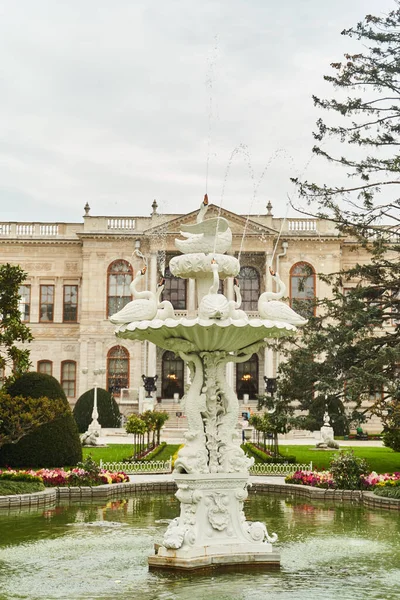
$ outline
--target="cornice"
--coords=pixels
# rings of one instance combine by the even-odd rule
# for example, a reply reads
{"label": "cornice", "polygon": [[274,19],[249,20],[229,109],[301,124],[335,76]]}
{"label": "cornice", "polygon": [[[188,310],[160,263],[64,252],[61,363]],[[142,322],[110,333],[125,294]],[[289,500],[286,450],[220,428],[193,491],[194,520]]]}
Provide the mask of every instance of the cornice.
{"label": "cornice", "polygon": [[22,238],[0,238],[0,244],[7,245],[44,245],[48,246],[57,245],[69,245],[81,246],[82,242],[78,239],[70,239],[50,238],[52,239],[44,238],[28,238],[30,239]]}

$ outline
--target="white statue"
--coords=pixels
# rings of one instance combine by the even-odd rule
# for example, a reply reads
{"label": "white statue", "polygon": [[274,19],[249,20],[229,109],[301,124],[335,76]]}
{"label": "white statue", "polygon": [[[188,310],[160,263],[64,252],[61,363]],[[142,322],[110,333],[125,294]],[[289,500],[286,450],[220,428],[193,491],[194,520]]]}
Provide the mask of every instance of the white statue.
{"label": "white statue", "polygon": [[276,272],[269,268],[272,277],[279,287],[279,292],[264,292],[260,297],[258,303],[258,311],[261,317],[261,318],[273,321],[279,321],[295,325],[304,325],[307,321],[286,304],[279,300],[286,294],[286,287]]}
{"label": "white statue", "polygon": [[149,291],[138,291],[137,286],[140,280],[146,273],[147,267],[145,267],[138,272],[130,285],[130,290],[135,299],[130,302],[118,312],[108,318],[112,324],[125,324],[137,321],[151,320],[156,316],[158,308],[159,300],[163,287],[163,285],[159,287],[156,293]]}
{"label": "white statue", "polygon": [[234,289],[236,300],[229,302],[229,316],[233,319],[237,320],[242,319],[248,322],[248,315],[243,310],[239,310],[241,305],[242,301],[239,283],[237,277],[234,280]]}
{"label": "white statue", "polygon": [[[168,318],[175,318],[175,314],[173,306],[170,301],[165,300],[158,303],[158,307],[156,315],[156,319],[166,320]],[[158,285],[159,286],[157,292],[158,297],[160,297],[163,290],[164,290],[165,280],[166,279],[162,278]]]}
{"label": "white statue", "polygon": [[196,224],[182,225],[180,229],[181,235],[187,239],[183,240],[175,239],[175,245],[183,254],[194,253],[225,253],[231,245],[232,241],[232,233],[227,220],[223,217],[219,217],[203,220],[208,206],[208,198],[206,194],[198,215]]}
{"label": "white statue", "polygon": [[211,263],[211,268],[213,275],[213,283],[209,289],[209,293],[203,297],[200,304],[198,313],[200,319],[227,319],[230,315],[230,305],[226,297],[222,294],[218,293],[219,284],[218,265],[214,259]]}

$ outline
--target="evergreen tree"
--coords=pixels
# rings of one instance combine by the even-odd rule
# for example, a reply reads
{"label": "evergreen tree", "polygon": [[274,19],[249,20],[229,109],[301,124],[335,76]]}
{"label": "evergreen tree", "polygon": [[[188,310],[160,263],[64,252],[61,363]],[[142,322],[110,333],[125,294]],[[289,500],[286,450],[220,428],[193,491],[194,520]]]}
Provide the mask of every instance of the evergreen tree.
{"label": "evergreen tree", "polygon": [[[323,78],[336,88],[336,96],[330,99],[313,98],[315,105],[334,116],[328,123],[321,118],[317,122],[313,152],[330,163],[343,166],[346,177],[344,184],[332,186],[295,179],[300,196],[307,201],[309,208],[305,213],[335,222],[339,233],[347,235],[355,250],[360,243],[370,254],[369,261],[321,278],[332,285],[332,297],[316,301],[316,314],[303,329],[294,348],[285,350],[289,361],[281,366],[280,392],[284,397],[299,401],[301,409],[309,410],[309,416],[302,419],[311,429],[321,427],[325,404],[330,412],[336,433],[344,432],[350,423],[360,422],[371,414],[379,415],[388,431],[396,421],[392,416],[400,403],[399,379],[400,351],[400,202],[398,193],[400,182],[400,38],[400,3],[396,1],[396,7],[389,14],[378,17],[369,14],[354,28],[344,30],[341,34],[360,41],[360,53],[345,55],[343,61],[331,63],[333,74]],[[337,140],[344,145],[343,154],[337,154]]]}
{"label": "evergreen tree", "polygon": [[20,287],[26,279],[27,275],[19,266],[7,264],[0,265],[0,368],[9,367],[14,375],[18,375],[27,371],[30,365],[29,356],[29,349],[20,347],[19,343],[24,343],[29,342],[33,339],[29,328],[21,320],[21,316],[19,304],[20,299],[19,290]]}

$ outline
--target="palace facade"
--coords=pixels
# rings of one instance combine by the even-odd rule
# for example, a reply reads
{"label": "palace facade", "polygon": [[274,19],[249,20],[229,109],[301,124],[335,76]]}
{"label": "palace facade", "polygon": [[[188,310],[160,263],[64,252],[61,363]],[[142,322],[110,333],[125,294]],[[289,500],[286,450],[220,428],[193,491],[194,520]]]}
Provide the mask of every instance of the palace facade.
{"label": "palace facade", "polygon": [[[166,281],[162,299],[171,301],[177,315],[194,316],[197,308],[194,279],[187,281],[173,277],[168,270],[169,259],[178,253],[173,240],[180,237],[180,225],[196,221],[197,211],[186,214],[159,214],[155,200],[149,217],[92,216],[88,204],[84,210],[83,222],[67,223],[0,222],[0,259],[2,263],[19,264],[29,275],[21,290],[21,312],[34,337],[30,345],[32,366],[38,371],[51,374],[59,380],[72,405],[83,392],[97,384],[113,393],[125,414],[134,411],[144,395],[142,376],[157,376],[155,397],[163,405],[169,402],[179,403],[190,375],[180,359],[148,342],[118,340],[108,318],[131,300],[129,286],[135,274],[147,263],[146,288],[155,292],[164,264]],[[333,222],[311,219],[283,219],[272,215],[272,204],[268,203],[265,214],[244,216],[210,205],[206,218],[220,214],[228,220],[233,234],[232,253],[240,259],[241,269],[239,279],[243,301],[242,308],[251,316],[257,316],[257,301],[261,292],[272,288],[268,270],[270,262],[286,285],[291,304],[301,301],[303,307],[316,296],[329,296],[329,287],[315,276],[317,272],[330,273],[366,260],[365,252],[351,240],[339,234]],[[228,366],[227,376],[245,404],[264,391],[264,376],[275,377],[279,357],[268,349],[255,355],[246,363]],[[233,281],[228,279],[221,286],[228,299],[233,299]],[[377,422],[375,427],[367,428],[381,430]]]}

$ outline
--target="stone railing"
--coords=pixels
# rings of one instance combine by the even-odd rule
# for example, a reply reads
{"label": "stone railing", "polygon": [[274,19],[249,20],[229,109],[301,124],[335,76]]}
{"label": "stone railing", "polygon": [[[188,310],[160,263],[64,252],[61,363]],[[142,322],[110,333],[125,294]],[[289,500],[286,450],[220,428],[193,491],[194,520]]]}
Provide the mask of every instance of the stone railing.
{"label": "stone railing", "polygon": [[135,219],[128,217],[111,217],[107,219],[107,230],[135,230]]}
{"label": "stone railing", "polygon": [[172,473],[172,458],[166,461],[149,461],[126,463],[128,462],[104,462],[100,459],[100,468],[115,472],[122,471],[128,474],[153,474]]}
{"label": "stone railing", "polygon": [[299,470],[312,471],[313,466],[311,461],[309,464],[305,464],[269,463],[258,463],[253,465],[250,469],[250,475],[271,475],[284,476],[292,474]]}
{"label": "stone railing", "polygon": [[77,232],[83,227],[78,224],[59,223],[21,222],[4,222],[0,224],[0,236],[9,237],[18,237],[23,238],[28,237],[43,238],[58,237],[62,236],[75,237]]}
{"label": "stone railing", "polygon": [[287,230],[290,232],[317,232],[317,219],[289,219],[287,222]]}

